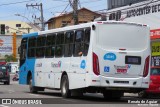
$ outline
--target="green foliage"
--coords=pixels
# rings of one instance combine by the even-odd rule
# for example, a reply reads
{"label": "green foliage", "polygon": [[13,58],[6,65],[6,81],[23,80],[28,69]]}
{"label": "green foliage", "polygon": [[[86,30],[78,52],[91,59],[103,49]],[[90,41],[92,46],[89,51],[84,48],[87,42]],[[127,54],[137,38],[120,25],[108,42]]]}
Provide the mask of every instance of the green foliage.
{"label": "green foliage", "polygon": [[17,58],[16,58],[12,55],[5,55],[5,61],[8,62],[17,62]]}

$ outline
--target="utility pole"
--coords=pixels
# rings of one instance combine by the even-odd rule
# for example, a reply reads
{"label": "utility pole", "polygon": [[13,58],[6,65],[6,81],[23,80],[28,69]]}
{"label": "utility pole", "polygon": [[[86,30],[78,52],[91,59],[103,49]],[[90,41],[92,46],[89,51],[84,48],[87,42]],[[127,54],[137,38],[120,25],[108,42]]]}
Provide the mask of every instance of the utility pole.
{"label": "utility pole", "polygon": [[73,9],[73,13],[74,25],[77,25],[78,23],[78,0],[73,0],[73,6],[72,4]]}
{"label": "utility pole", "polygon": [[38,10],[40,6],[41,18],[41,23],[42,27],[41,28],[42,31],[45,30],[44,22],[43,11],[43,7],[42,3],[38,4],[32,5],[34,4],[28,5],[27,3],[26,7],[38,7]]}

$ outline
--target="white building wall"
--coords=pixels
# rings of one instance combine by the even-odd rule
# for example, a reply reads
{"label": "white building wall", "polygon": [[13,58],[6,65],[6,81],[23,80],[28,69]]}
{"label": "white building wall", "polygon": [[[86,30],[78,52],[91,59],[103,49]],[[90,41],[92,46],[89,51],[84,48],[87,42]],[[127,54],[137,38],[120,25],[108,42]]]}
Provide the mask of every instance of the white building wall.
{"label": "white building wall", "polygon": [[[12,35],[14,33],[18,34],[16,35],[21,35],[27,33],[28,33],[28,29],[31,29],[29,31],[30,33],[33,32],[41,30],[38,28],[37,29],[34,27],[33,27],[35,25],[32,24],[33,26],[31,26],[32,25],[25,22],[19,21],[0,21],[0,24],[6,24],[4,25],[9,27],[9,29],[5,29],[5,35]],[[16,24],[21,24],[21,27],[16,27]]]}
{"label": "white building wall", "polygon": [[[23,34],[27,34],[28,33],[28,29],[29,29],[29,33],[40,31],[40,28],[30,23],[28,23],[20,21],[0,21],[0,24],[5,24],[6,29],[5,30],[5,34],[0,34],[0,39],[3,38],[11,38],[9,39],[10,41],[7,43],[5,43],[9,40],[6,39],[3,39],[3,46],[0,46],[0,48],[5,46],[7,44],[10,44],[10,47],[12,47],[12,51],[11,49],[10,52],[5,52],[5,50],[0,50],[0,59],[4,59],[4,56],[7,55],[11,55],[13,51],[13,40],[12,42],[13,36],[12,37],[13,33],[16,33],[17,37],[16,35],[16,45],[17,55],[15,56],[19,57],[18,52],[18,48],[20,45],[22,37]],[[16,24],[21,24],[21,27],[16,27]],[[0,42],[1,44],[1,40]]]}

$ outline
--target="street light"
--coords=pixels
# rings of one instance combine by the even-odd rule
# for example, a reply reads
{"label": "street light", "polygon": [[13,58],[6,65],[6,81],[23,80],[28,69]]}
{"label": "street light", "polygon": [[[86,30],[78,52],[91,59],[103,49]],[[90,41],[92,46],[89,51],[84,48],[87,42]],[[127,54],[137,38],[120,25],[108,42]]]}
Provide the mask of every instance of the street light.
{"label": "street light", "polygon": [[31,20],[30,20],[26,17],[20,14],[15,14],[15,16],[19,16],[27,19],[30,23],[34,25]]}
{"label": "street light", "polygon": [[[32,22],[31,20],[30,20],[26,17],[20,14],[15,14],[15,16],[19,16],[25,18],[26,19],[31,23],[27,23],[33,26],[35,27],[33,28],[37,28],[35,29],[39,30],[38,26],[37,26],[33,23]],[[31,28],[26,28],[28,31],[29,34]],[[25,28],[24,27],[24,29],[25,29]]]}

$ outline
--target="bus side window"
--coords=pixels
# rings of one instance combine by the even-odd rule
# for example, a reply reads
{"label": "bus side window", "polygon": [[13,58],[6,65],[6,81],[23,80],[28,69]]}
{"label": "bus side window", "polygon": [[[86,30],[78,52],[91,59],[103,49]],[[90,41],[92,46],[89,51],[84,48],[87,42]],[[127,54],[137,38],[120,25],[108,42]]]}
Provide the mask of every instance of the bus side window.
{"label": "bus side window", "polygon": [[64,47],[64,32],[61,32],[57,34],[56,41],[55,55],[55,57],[62,57],[64,52],[63,53]]}
{"label": "bus side window", "polygon": [[43,56],[44,58],[45,50],[46,36],[39,36],[37,39],[37,44],[36,53],[36,57],[42,58]]}
{"label": "bus side window", "polygon": [[25,39],[22,39],[20,49],[20,59],[22,60],[26,58],[26,53],[27,45],[26,47],[27,43],[27,38],[23,38]]}
{"label": "bus side window", "polygon": [[49,34],[48,36],[47,34],[46,44],[45,53],[45,57],[54,57],[55,51],[55,44],[56,34]]}
{"label": "bus side window", "polygon": [[85,30],[84,43],[83,56],[87,56],[89,47],[90,39],[90,30],[91,32],[90,28],[88,28]]}
{"label": "bus side window", "polygon": [[82,44],[84,35],[84,30],[78,30],[76,31],[75,32],[75,36],[74,49],[74,56],[80,56],[80,52],[82,56],[83,52],[82,54],[83,50],[83,42]]}
{"label": "bus side window", "polygon": [[36,45],[36,38],[35,37],[31,37],[30,39],[29,37],[28,48],[28,57],[35,57],[35,53]]}
{"label": "bus side window", "polygon": [[65,33],[65,39],[64,52],[64,57],[71,57],[73,52],[73,46],[74,32],[73,31],[69,31]]}

